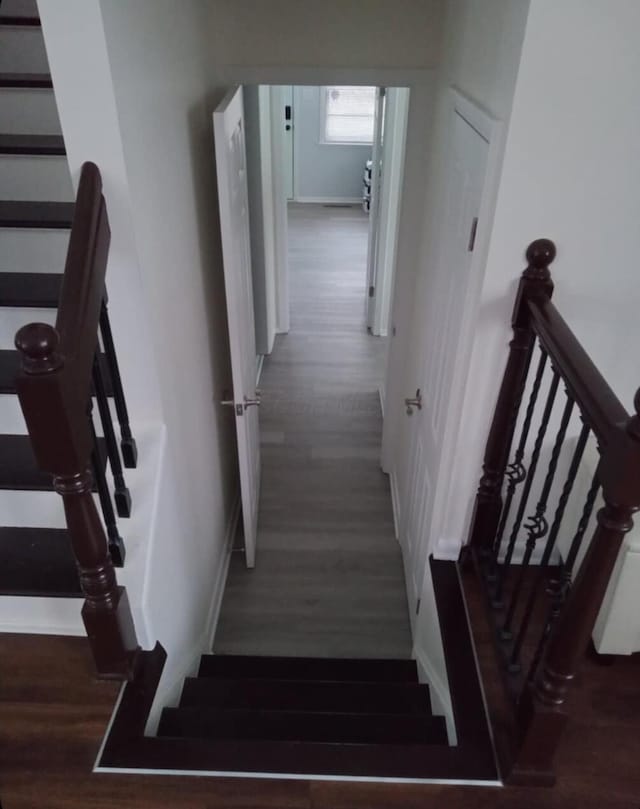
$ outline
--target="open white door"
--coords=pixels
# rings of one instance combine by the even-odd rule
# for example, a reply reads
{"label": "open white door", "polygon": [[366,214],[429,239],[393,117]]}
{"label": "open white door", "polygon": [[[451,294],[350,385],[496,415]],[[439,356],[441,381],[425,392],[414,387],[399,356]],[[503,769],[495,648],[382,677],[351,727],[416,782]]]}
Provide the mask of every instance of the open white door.
{"label": "open white door", "polygon": [[260,456],[258,411],[259,399],[255,392],[256,359],[246,164],[242,87],[237,87],[229,91],[213,114],[218,189],[233,387],[233,395],[225,404],[233,405],[236,423],[246,559],[247,567],[253,567],[255,563],[260,477]]}

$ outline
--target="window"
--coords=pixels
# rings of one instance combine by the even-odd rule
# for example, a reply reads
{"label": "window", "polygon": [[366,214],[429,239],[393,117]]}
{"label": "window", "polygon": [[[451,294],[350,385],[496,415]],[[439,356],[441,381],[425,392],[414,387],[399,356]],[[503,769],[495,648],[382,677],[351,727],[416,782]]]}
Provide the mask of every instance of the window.
{"label": "window", "polygon": [[322,88],[321,124],[320,141],[327,144],[373,144],[376,87],[346,86],[327,86]]}

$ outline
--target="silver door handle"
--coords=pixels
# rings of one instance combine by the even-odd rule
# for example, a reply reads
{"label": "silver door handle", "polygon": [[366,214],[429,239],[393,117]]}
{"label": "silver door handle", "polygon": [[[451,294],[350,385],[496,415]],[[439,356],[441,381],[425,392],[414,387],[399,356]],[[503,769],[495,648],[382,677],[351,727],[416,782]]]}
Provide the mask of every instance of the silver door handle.
{"label": "silver door handle", "polygon": [[413,408],[420,410],[422,409],[422,397],[421,390],[417,388],[416,393],[414,398],[405,398],[404,402],[406,407],[406,412],[409,416],[413,414]]}
{"label": "silver door handle", "polygon": [[254,406],[259,407],[261,403],[260,395],[257,391],[255,398],[251,398],[244,395],[244,410],[246,411],[249,407]]}

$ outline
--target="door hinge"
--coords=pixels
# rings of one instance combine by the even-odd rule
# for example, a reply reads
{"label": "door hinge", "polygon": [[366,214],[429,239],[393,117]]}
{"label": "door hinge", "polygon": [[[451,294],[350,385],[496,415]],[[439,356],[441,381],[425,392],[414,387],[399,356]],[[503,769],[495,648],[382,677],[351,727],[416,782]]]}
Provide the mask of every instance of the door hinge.
{"label": "door hinge", "polygon": [[368,296],[370,298],[374,297],[375,292],[375,288],[372,284],[370,287],[369,285]]}
{"label": "door hinge", "polygon": [[421,599],[419,598],[417,599],[416,610],[416,615],[418,615],[420,611],[421,601]]}
{"label": "door hinge", "polygon": [[475,244],[477,231],[478,221],[478,217],[474,217],[472,223],[469,238],[468,247],[468,251],[473,252]]}

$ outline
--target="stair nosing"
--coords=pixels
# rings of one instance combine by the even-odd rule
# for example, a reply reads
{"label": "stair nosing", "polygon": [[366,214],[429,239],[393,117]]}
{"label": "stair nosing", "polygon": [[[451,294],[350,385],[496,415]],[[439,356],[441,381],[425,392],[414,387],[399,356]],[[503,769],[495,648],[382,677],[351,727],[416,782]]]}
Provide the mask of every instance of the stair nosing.
{"label": "stair nosing", "polygon": [[42,72],[21,72],[17,73],[3,72],[0,75],[0,88],[5,89],[42,89],[53,90],[53,85],[51,74]]}
{"label": "stair nosing", "polygon": [[21,27],[32,28],[41,27],[41,21],[39,17],[26,15],[14,15],[9,14],[5,15],[0,15],[0,27]]}
{"label": "stair nosing", "polygon": [[9,156],[45,156],[62,157],[66,156],[66,150],[63,135],[50,134],[5,133],[0,135],[0,155]]}

